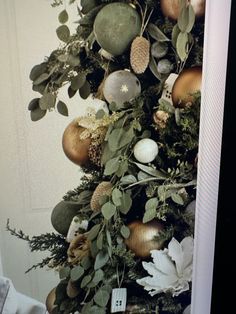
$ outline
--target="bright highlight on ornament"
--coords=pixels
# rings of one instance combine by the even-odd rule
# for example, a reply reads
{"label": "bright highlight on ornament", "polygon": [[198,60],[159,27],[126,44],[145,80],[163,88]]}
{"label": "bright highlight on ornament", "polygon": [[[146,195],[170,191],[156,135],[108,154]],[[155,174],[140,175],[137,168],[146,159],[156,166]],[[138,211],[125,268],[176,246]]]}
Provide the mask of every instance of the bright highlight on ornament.
{"label": "bright highlight on ornament", "polygon": [[150,139],[143,139],[139,141],[138,141],[134,147],[134,155],[137,160],[142,163],[147,163],[151,162],[155,159],[158,154],[158,146],[156,142],[154,140]]}

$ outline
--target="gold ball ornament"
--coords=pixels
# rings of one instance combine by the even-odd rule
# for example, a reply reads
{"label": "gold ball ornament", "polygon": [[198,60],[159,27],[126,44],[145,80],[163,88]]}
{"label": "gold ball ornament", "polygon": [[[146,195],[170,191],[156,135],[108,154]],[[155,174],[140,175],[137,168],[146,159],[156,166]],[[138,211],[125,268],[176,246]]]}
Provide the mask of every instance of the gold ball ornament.
{"label": "gold ball ornament", "polygon": [[128,248],[133,252],[134,252],[137,257],[146,258],[150,257],[150,251],[153,250],[158,250],[162,248],[164,243],[164,241],[162,240],[158,240],[158,238],[154,238],[159,236],[159,232],[163,230],[163,228],[164,228],[162,224],[156,220],[151,221],[147,223],[143,223],[142,221],[135,221],[129,224],[128,226],[130,230],[130,234],[129,238],[125,240],[125,243]]}
{"label": "gold ball ornament", "polygon": [[196,66],[188,69],[183,70],[175,82],[172,91],[172,100],[175,107],[179,107],[183,108],[187,105],[191,103],[193,100],[193,94],[197,92],[201,91],[202,77],[202,69],[200,66]]}
{"label": "gold ball ornament", "polygon": [[82,127],[77,124],[76,120],[73,120],[67,127],[64,132],[62,140],[62,146],[65,154],[71,161],[80,166],[83,166],[89,163],[89,148],[91,143],[91,139],[90,137],[83,139],[81,139],[81,135],[86,129]]}
{"label": "gold ball ornament", "polygon": [[[164,16],[170,18],[174,20],[177,20],[179,15],[180,7],[179,3],[181,2],[178,0],[161,0],[161,9]],[[204,16],[205,12],[205,0],[186,0],[187,4],[188,3],[190,2],[192,6],[194,11],[197,18]]]}
{"label": "gold ball ornament", "polygon": [[51,314],[53,309],[57,306],[55,305],[54,304],[54,303],[56,299],[56,287],[52,289],[49,293],[46,299],[46,308],[49,314]]}

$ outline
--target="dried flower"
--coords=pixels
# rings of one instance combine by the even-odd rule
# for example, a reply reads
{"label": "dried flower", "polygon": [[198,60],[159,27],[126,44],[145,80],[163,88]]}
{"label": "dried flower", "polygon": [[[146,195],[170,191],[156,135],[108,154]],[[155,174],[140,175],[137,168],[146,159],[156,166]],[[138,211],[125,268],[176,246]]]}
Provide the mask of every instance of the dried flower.
{"label": "dried flower", "polygon": [[162,129],[166,127],[166,124],[169,117],[169,114],[167,112],[160,110],[156,111],[153,115],[153,119],[156,125],[157,130],[158,129]]}
{"label": "dried flower", "polygon": [[149,291],[149,294],[152,296],[162,292],[171,292],[173,296],[177,296],[181,293],[185,291],[189,290],[189,282],[191,281],[192,273],[193,249],[193,237],[186,237],[180,243],[174,238],[169,242],[168,249],[160,250],[155,250],[151,251],[151,255],[153,259],[153,263],[149,262],[150,263],[144,262],[142,263],[144,268],[152,276],[145,277],[141,279],[137,280],[137,283],[143,286],[145,290]]}

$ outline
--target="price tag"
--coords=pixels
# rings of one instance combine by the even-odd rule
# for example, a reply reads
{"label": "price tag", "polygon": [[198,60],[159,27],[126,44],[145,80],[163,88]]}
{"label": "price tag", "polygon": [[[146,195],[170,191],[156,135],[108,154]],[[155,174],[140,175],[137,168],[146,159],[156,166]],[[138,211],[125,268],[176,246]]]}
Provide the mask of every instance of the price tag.
{"label": "price tag", "polygon": [[126,310],[127,296],[127,289],[125,288],[117,288],[112,290],[111,308],[111,313],[121,312]]}
{"label": "price tag", "polygon": [[177,74],[173,73],[171,73],[167,79],[164,84],[164,86],[161,98],[167,101],[173,105],[172,98],[172,92],[173,86],[178,76]]}

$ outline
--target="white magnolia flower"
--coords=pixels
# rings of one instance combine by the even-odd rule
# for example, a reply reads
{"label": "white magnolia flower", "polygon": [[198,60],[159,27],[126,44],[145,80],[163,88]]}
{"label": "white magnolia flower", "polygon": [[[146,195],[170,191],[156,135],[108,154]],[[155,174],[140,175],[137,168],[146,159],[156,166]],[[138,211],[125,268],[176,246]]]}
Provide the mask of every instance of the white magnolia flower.
{"label": "white magnolia flower", "polygon": [[169,242],[168,249],[160,250],[152,250],[151,255],[153,259],[153,263],[151,262],[142,262],[144,269],[152,276],[145,277],[141,279],[137,280],[137,283],[143,286],[145,290],[149,291],[149,294],[152,296],[162,292],[171,292],[173,296],[177,296],[181,293],[185,291],[189,290],[189,282],[191,281],[192,273],[193,251],[193,237],[185,237],[180,243],[174,238]]}

